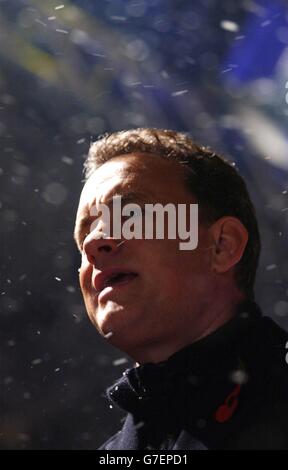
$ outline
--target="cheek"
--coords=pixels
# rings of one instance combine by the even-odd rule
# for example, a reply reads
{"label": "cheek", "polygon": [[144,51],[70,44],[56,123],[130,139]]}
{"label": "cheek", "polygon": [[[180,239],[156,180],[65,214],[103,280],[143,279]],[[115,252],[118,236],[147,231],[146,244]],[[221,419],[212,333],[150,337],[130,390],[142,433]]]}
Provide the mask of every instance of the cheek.
{"label": "cheek", "polygon": [[189,253],[182,251],[174,265],[174,270],[173,275],[175,279],[175,288],[181,292],[184,291],[186,295],[190,292],[190,293],[198,291],[199,289],[202,290],[203,283],[207,285],[209,273],[207,260],[203,257],[201,252],[193,251]]}

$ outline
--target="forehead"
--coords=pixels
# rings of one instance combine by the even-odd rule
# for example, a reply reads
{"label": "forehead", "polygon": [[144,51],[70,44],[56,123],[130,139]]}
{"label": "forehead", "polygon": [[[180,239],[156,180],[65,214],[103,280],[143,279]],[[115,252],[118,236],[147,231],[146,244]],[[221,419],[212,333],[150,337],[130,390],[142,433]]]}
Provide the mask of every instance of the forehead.
{"label": "forehead", "polygon": [[171,195],[171,189],[176,189],[183,190],[184,169],[175,162],[168,161],[156,155],[142,154],[130,154],[122,156],[115,157],[102,165],[93,173],[85,184],[81,194],[80,202],[80,206],[89,205],[93,205],[96,201],[101,202],[106,197],[118,191],[128,190],[139,191],[143,193],[152,193],[155,197],[170,193]]}

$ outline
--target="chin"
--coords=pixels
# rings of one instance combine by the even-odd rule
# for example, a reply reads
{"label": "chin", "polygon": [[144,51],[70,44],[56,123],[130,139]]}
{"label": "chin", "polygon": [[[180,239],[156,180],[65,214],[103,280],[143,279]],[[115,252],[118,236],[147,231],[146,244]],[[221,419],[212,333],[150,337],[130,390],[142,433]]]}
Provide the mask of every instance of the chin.
{"label": "chin", "polygon": [[99,328],[104,335],[105,335],[110,332],[115,332],[122,328],[123,328],[123,317],[121,316],[121,312],[117,309],[108,309],[110,310],[104,309],[105,310],[101,310],[97,312],[96,317],[95,315],[94,323],[98,325],[98,330]]}
{"label": "chin", "polygon": [[116,309],[105,309],[97,313],[97,322],[98,328],[104,336],[112,332],[111,339],[112,344],[114,339],[118,342],[122,342],[126,337],[129,342],[129,338],[134,337],[136,332],[139,330],[139,322],[135,322],[136,318],[135,313],[130,310],[123,307],[119,307]]}

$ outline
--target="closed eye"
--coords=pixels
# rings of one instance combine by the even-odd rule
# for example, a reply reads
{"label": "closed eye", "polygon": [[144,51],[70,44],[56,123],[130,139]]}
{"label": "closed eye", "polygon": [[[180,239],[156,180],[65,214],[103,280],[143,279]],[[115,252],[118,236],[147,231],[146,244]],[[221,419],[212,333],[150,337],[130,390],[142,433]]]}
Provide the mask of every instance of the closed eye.
{"label": "closed eye", "polygon": [[128,216],[127,214],[123,215],[124,220],[125,219],[130,219],[132,217],[142,217],[143,213],[143,209],[139,207],[138,208],[132,209],[128,212],[130,212]]}

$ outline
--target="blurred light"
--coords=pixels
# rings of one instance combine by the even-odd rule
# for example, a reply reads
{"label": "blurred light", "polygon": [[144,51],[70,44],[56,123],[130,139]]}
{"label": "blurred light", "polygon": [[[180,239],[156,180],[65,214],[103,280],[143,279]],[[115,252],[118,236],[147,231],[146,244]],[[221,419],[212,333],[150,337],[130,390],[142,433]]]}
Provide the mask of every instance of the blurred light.
{"label": "blurred light", "polygon": [[54,182],[47,185],[42,195],[45,201],[53,205],[58,205],[62,204],[65,200],[67,196],[67,190],[62,184],[55,182]]}
{"label": "blurred light", "polygon": [[273,120],[265,116],[260,112],[248,107],[243,107],[240,113],[242,119],[238,120],[241,126],[251,144],[263,159],[268,155],[272,159],[268,160],[275,165],[286,170],[288,169],[288,140],[287,138],[273,121]]}
{"label": "blurred light", "polygon": [[25,165],[24,165],[20,163],[15,163],[13,167],[13,171],[19,176],[24,176],[24,177],[29,175],[30,173],[30,168]]}
{"label": "blurred light", "polygon": [[256,103],[263,105],[272,104],[275,102],[275,98],[277,98],[277,94],[279,93],[277,85],[274,80],[266,78],[262,78],[253,81],[249,87],[249,91]]}
{"label": "blurred light", "polygon": [[143,40],[139,39],[134,39],[126,44],[124,52],[127,57],[132,60],[138,61],[140,62],[146,60],[149,55],[149,49],[147,45]]}

